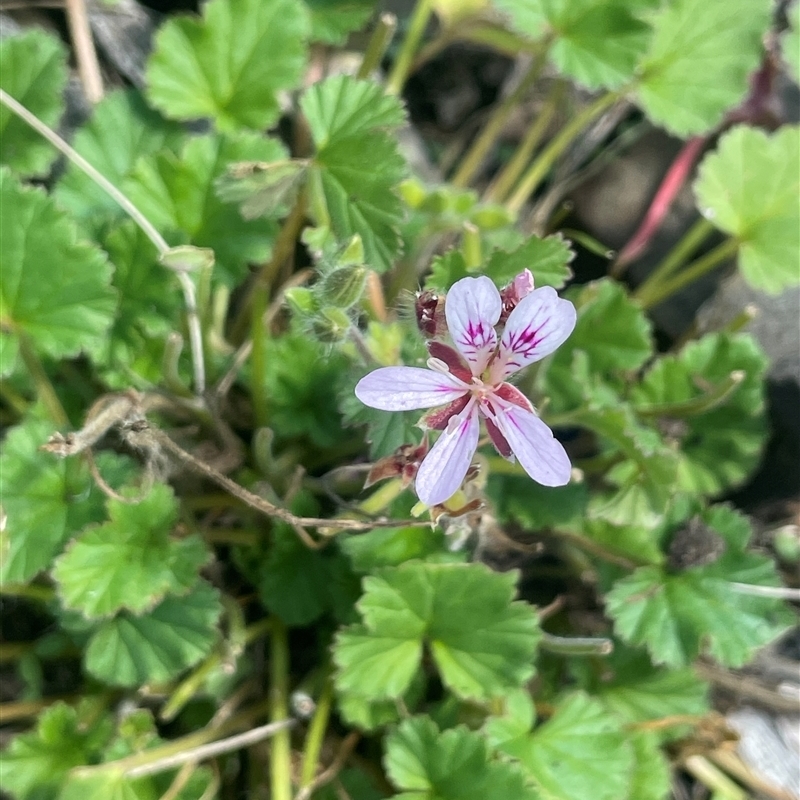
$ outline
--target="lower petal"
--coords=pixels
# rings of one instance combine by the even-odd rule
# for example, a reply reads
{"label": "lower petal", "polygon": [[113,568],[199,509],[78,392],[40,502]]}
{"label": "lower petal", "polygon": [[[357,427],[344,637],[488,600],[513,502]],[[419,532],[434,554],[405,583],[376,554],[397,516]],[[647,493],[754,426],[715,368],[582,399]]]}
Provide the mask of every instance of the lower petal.
{"label": "lower petal", "polygon": [[561,443],[555,439],[549,427],[533,413],[514,405],[505,405],[498,410],[493,420],[509,444],[520,464],[532,479],[543,485],[552,487],[565,485],[569,482],[571,471],[571,463]]}
{"label": "lower petal", "polygon": [[419,499],[428,506],[444,503],[458,490],[466,475],[477,446],[479,433],[479,420],[477,410],[473,404],[462,415],[451,429],[444,431],[422,463],[417,473],[415,486]]}
{"label": "lower petal", "polygon": [[355,393],[359,400],[370,407],[382,410],[395,411],[429,408],[450,402],[465,394],[468,388],[464,383],[446,373],[442,373],[427,369],[400,366],[380,368],[370,373],[359,381],[355,388]]}

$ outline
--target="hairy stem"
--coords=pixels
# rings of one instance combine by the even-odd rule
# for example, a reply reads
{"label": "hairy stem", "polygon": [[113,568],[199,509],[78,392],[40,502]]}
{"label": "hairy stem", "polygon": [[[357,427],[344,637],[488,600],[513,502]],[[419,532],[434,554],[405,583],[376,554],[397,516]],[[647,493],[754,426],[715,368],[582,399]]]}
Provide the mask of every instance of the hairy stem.
{"label": "hairy stem", "polygon": [[715,229],[706,219],[701,217],[694,223],[669,253],[638,288],[637,293],[646,294],[653,290],[661,283],[673,275],[675,271],[681,267]]}
{"label": "hairy stem", "polygon": [[653,287],[648,291],[643,289],[634,293],[634,299],[638,301],[642,308],[646,310],[662,302],[672,295],[681,290],[735,255],[739,247],[739,241],[735,238],[729,238],[708,253],[695,261],[672,278],[665,280]]}
{"label": "hairy stem", "polygon": [[[270,670],[270,719],[273,724],[285,723],[289,717],[289,660],[288,637],[286,627],[276,619],[271,630]],[[288,728],[284,728],[275,735],[269,754],[270,770],[271,800],[292,800],[291,763],[291,744]]]}
{"label": "hairy stem", "polygon": [[507,95],[493,110],[486,124],[467,152],[451,180],[452,185],[459,187],[466,187],[478,171],[487,155],[501,134],[512,112],[537,80],[544,65],[550,42],[546,40],[541,43],[539,51],[514,90]]}
{"label": "hairy stem", "polygon": [[433,11],[433,0],[417,0],[416,4],[409,23],[409,27],[391,71],[387,83],[387,92],[394,94],[400,94],[403,88],[419,45]]}
{"label": "hairy stem", "polygon": [[551,141],[534,161],[523,176],[518,185],[505,204],[509,211],[517,214],[547,175],[557,160],[589,123],[616,102],[621,95],[616,92],[609,92],[602,95],[576,115]]}
{"label": "hairy stem", "polygon": [[17,335],[19,346],[19,352],[23,362],[34,384],[37,396],[46,408],[52,420],[60,427],[67,427],[70,423],[69,419],[47,374],[42,363],[26,335],[20,331]]}
{"label": "hairy stem", "polygon": [[328,678],[321,694],[306,737],[301,770],[301,791],[313,782],[317,772],[320,754],[330,715],[333,695],[333,682]]}
{"label": "hairy stem", "polygon": [[381,61],[393,38],[397,27],[397,17],[391,13],[382,13],[378,19],[376,26],[367,45],[363,59],[356,76],[359,79],[367,79],[372,72],[380,66]]}
{"label": "hairy stem", "polygon": [[540,645],[543,650],[558,654],[572,656],[606,656],[611,654],[614,648],[613,641],[607,638],[583,637],[562,637],[543,632]]}

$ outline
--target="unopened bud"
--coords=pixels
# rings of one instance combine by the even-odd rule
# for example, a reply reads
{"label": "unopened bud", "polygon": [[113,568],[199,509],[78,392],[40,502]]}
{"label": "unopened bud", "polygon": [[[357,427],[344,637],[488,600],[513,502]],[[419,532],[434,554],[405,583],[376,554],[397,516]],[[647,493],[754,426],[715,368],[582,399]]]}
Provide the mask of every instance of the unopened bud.
{"label": "unopened bud", "polygon": [[530,270],[526,269],[514,278],[513,281],[503,288],[500,292],[502,303],[502,308],[500,324],[504,323],[510,314],[520,301],[534,290],[534,278]]}
{"label": "unopened bud", "polygon": [[310,316],[314,314],[318,311],[318,304],[311,290],[304,287],[292,287],[285,291],[284,296],[287,303],[293,312],[300,316]]}
{"label": "unopened bud", "polygon": [[476,208],[470,215],[470,221],[482,230],[493,230],[508,226],[513,222],[513,215],[502,206],[498,205],[490,205]]}
{"label": "unopened bud", "polygon": [[415,315],[418,328],[423,335],[428,338],[435,338],[444,334],[446,326],[444,314],[444,296],[434,291],[427,290],[421,292],[417,292],[415,296]]}
{"label": "unopened bud", "polygon": [[357,264],[358,265],[364,264],[365,259],[363,243],[360,235],[356,234],[351,239],[345,248],[338,257],[338,262],[341,266]]}
{"label": "unopened bud", "polygon": [[324,308],[314,319],[312,325],[313,332],[320,341],[327,343],[333,343],[341,341],[346,337],[351,325],[350,319],[343,310],[336,308]]}
{"label": "unopened bud", "polygon": [[367,271],[363,265],[352,265],[338,268],[324,276],[319,285],[318,296],[323,305],[343,309],[348,309],[357,303],[363,295],[366,283]]}

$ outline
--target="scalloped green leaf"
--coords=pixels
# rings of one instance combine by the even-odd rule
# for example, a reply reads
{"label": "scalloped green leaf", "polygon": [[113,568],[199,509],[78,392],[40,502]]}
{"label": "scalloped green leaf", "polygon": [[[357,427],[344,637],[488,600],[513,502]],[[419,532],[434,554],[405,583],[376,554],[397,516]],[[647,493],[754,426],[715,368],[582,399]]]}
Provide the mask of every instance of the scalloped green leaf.
{"label": "scalloped green leaf", "polygon": [[578,314],[575,330],[567,340],[546,363],[539,378],[544,396],[549,397],[553,412],[567,411],[583,405],[588,398],[595,405],[617,405],[628,373],[643,366],[653,353],[651,324],[642,309],[630,299],[624,287],[606,278],[583,286],[580,290],[568,295],[576,305]]}
{"label": "scalloped green leaf", "polygon": [[[177,152],[186,135],[180,126],[165,119],[146,105],[138,91],[111,91],[93,110],[90,119],[77,132],[72,144],[75,150],[115,186],[120,187],[130,174],[139,158],[152,156],[163,150]],[[54,195],[59,205],[68,211],[91,231],[98,231],[106,222],[125,219],[125,213],[116,202],[80,169],[70,162],[54,188]]]}
{"label": "scalloped green leaf", "polygon": [[796,201],[800,191],[800,126],[785,126],[772,134],[746,126],[737,126],[721,138],[715,151],[707,155],[701,164],[694,187],[702,213],[719,228],[739,240],[738,264],[744,278],[753,288],[773,294],[800,283],[800,265],[797,260],[800,249],[800,204]]}
{"label": "scalloped green leaf", "polygon": [[0,332],[0,375],[14,371],[16,338],[23,334],[39,354],[59,358],[77,355],[80,351],[95,352],[111,324],[117,301],[115,293],[110,286],[111,267],[104,253],[94,245],[78,240],[75,225],[42,190],[22,187],[6,169],[0,170],[0,204],[4,212],[0,215]]}
{"label": "scalloped green leaf", "polygon": [[639,102],[649,119],[681,137],[708,132],[721,121],[725,113],[743,100],[748,91],[748,77],[756,68],[762,56],[762,39],[770,25],[771,5],[770,0],[731,0],[725,3],[710,3],[705,0],[676,0],[663,6],[653,18],[654,37],[650,48],[640,67],[641,74],[637,89]]}
{"label": "scalloped green leaf", "polygon": [[599,701],[580,692],[570,695],[560,702],[551,718],[528,735],[516,737],[500,744],[501,751],[520,762],[535,785],[548,800],[617,800],[628,797],[634,766],[634,753],[620,722],[608,713]]}
{"label": "scalloped green leaf", "polygon": [[493,251],[482,272],[490,277],[499,288],[511,282],[524,269],[529,269],[533,275],[536,287],[551,286],[559,290],[573,276],[569,264],[575,256],[567,241],[559,234],[543,238],[531,236],[519,247],[512,251],[497,249]]}
{"label": "scalloped green leaf", "polygon": [[[40,29],[32,28],[20,34],[0,40],[0,87],[51,128],[56,128],[65,108],[63,96],[67,81],[67,52],[59,40]],[[45,176],[57,155],[54,147],[4,105],[0,104],[0,163],[8,166],[23,176]]]}
{"label": "scalloped green leaf", "polygon": [[[743,482],[758,463],[766,435],[764,412],[764,381],[768,360],[754,338],[747,334],[711,334],[688,344],[677,354],[668,354],[657,359],[631,391],[631,401],[640,414],[658,418],[667,429],[673,431],[668,437],[681,447],[678,451],[678,488],[695,493],[716,495]],[[716,386],[721,385],[735,372],[742,372],[742,380],[721,400],[705,409],[698,408],[697,413],[687,414],[682,411],[689,404],[699,402]]]}
{"label": "scalloped green leaf", "polygon": [[549,33],[554,38],[548,56],[559,71],[590,88],[616,88],[631,77],[640,57],[644,54],[650,39],[650,26],[637,16],[653,4],[647,0],[636,2],[628,0],[495,0],[496,4],[510,16],[514,28],[527,37],[536,40]]}
{"label": "scalloped green leaf", "polygon": [[309,31],[308,15],[304,4],[289,0],[212,0],[203,7],[203,18],[183,15],[168,20],[155,37],[155,48],[147,67],[148,96],[153,105],[170,118],[183,120],[210,117],[220,129],[229,131],[244,128],[259,130],[269,127],[277,120],[280,110],[277,92],[295,88],[300,82],[306,62],[306,41]]}
{"label": "scalloped green leaf", "polygon": [[140,616],[124,611],[101,623],[93,633],[84,654],[86,670],[101,682],[116,686],[139,686],[152,682],[163,682],[171,679],[195,664],[209,653],[219,638],[217,621],[221,613],[221,606],[218,592],[201,580],[189,594],[179,597],[169,595],[152,610]]}
{"label": "scalloped green leaf", "polygon": [[0,759],[0,784],[5,792],[11,792],[17,800],[54,800],[70,769],[90,763],[111,736],[111,726],[106,716],[90,725],[81,716],[76,709],[60,701],[41,711],[35,730],[15,735]]}
{"label": "scalloped green leaf", "polygon": [[659,746],[658,739],[654,733],[646,731],[635,731],[629,735],[629,742],[633,749],[635,762],[631,778],[631,784],[627,800],[666,800],[670,797],[671,781],[672,777],[669,761]]}
{"label": "scalloped green leaf", "polygon": [[780,600],[741,593],[732,586],[732,582],[771,586],[779,585],[779,580],[773,563],[769,558],[745,552],[751,529],[746,519],[726,507],[714,507],[701,514],[703,521],[723,538],[727,547],[722,557],[714,563],[674,572],[655,566],[642,567],[616,583],[606,598],[606,611],[614,621],[616,633],[626,642],[647,647],[654,662],[674,667],[685,666],[701,654],[707,654],[727,666],[738,667],[747,662],[757,648],[777,637],[791,622],[791,616]]}
{"label": "scalloped green leaf", "polygon": [[[77,460],[63,461],[39,449],[54,431],[52,423],[31,418],[7,432],[0,457],[0,475],[2,479],[2,505],[7,517],[6,529],[0,536],[0,583],[24,583],[49,566],[52,559],[60,553],[65,543],[85,526],[105,519],[104,496],[91,480],[86,465]],[[121,457],[105,454],[98,466],[111,482],[129,470],[129,463]]]}
{"label": "scalloped green leaf", "polygon": [[200,569],[208,560],[210,555],[202,540],[196,536],[179,539],[170,538],[178,516],[177,502],[171,489],[166,485],[157,483],[139,503],[128,503],[111,499],[108,504],[109,521],[102,525],[86,529],[56,561],[53,571],[59,594],[65,608],[79,611],[89,618],[107,617],[123,608],[137,614],[151,609],[167,595],[185,593],[196,583]]}
{"label": "scalloped green leaf", "polygon": [[522,771],[514,765],[491,758],[484,737],[462,726],[440,732],[435,722],[426,715],[404,720],[386,739],[385,766],[390,779],[403,793],[396,796],[410,800],[518,800],[535,800],[538,796],[530,786],[526,786]]}
{"label": "scalloped green leaf", "polygon": [[157,800],[159,796],[150,778],[131,779],[126,777],[122,771],[109,769],[92,774],[83,775],[79,774],[67,776],[57,800]]}
{"label": "scalloped green leaf", "polygon": [[[353,606],[359,595],[359,580],[352,571],[346,558],[335,546],[320,550],[311,550],[301,541],[292,527],[279,522],[274,529],[274,537],[267,555],[258,559],[257,576],[259,596],[267,609],[278,616],[287,626],[307,626],[327,612],[332,612],[341,619],[351,621],[353,617]],[[319,508],[301,494],[291,505],[294,513],[315,513]]]}
{"label": "scalloped green leaf", "polygon": [[334,660],[339,669],[336,678],[337,690],[374,700],[399,697],[406,691],[420,665],[423,647],[427,643],[445,685],[458,696],[485,699],[521,684],[533,674],[532,662],[539,636],[538,622],[532,608],[523,602],[512,602],[516,580],[515,573],[497,574],[478,564],[437,564],[410,562],[396,568],[384,570],[364,579],[364,595],[356,606],[364,622],[339,631],[334,649]]}
{"label": "scalloped green leaf", "polygon": [[653,667],[646,655],[640,651],[633,651],[619,646],[608,661],[607,667],[614,677],[597,682],[592,688],[607,707],[627,723],[639,723],[671,716],[687,715],[702,716],[709,711],[708,685],[690,668],[666,669]]}
{"label": "scalloped green leaf", "polygon": [[260,263],[268,258],[276,230],[276,222],[265,219],[245,220],[235,205],[223,203],[215,194],[214,185],[232,163],[242,161],[276,162],[287,156],[279,141],[251,133],[240,133],[233,135],[207,135],[190,138],[179,155],[164,150],[153,159],[140,159],[125,185],[126,193],[145,215],[165,236],[171,244],[190,244],[213,249],[216,257],[214,274],[229,287],[238,284],[245,274],[249,262]]}
{"label": "scalloped green leaf", "polygon": [[310,37],[312,41],[317,41],[332,45],[344,45],[350,33],[360,30],[374,13],[377,5],[375,0],[304,0],[310,11],[311,31]]}
{"label": "scalloped green leaf", "polygon": [[404,124],[404,112],[397,98],[386,95],[381,85],[341,75],[323,80],[309,88],[301,99],[301,106],[308,122],[317,151],[312,167],[312,185],[318,184],[328,219],[316,219],[318,225],[329,224],[336,237],[344,243],[357,233],[361,236],[367,263],[376,270],[383,271],[389,268],[400,251],[401,242],[397,227],[402,217],[402,204],[396,190],[406,171],[406,164],[398,149],[396,139],[387,133]]}

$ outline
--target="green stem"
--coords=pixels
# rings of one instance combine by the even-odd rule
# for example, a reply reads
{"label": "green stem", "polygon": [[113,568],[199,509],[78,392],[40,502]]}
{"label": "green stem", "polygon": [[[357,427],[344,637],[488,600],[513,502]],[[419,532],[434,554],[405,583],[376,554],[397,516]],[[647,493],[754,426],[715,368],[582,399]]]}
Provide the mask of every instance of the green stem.
{"label": "green stem", "polygon": [[32,584],[25,584],[5,583],[0,588],[0,596],[19,597],[49,603],[55,599],[55,590],[51,588]]}
{"label": "green stem", "polygon": [[516,214],[532,195],[558,159],[589,123],[617,101],[621,95],[617,92],[609,92],[602,95],[576,115],[551,141],[534,161],[522,178],[519,184],[505,204],[509,211]]}
{"label": "green stem", "polygon": [[464,257],[465,265],[467,270],[471,270],[478,269],[482,263],[482,248],[480,231],[477,226],[469,222],[465,222],[462,227],[462,240],[461,251]]}
{"label": "green stem", "polygon": [[749,794],[718,768],[701,755],[691,755],[685,759],[684,766],[689,773],[714,792],[714,797],[718,800],[749,800]]}
{"label": "green stem", "polygon": [[316,775],[319,758],[330,715],[333,695],[333,682],[328,678],[321,694],[306,737],[301,770],[301,789],[308,787],[313,781]]}
{"label": "green stem", "polygon": [[262,325],[263,311],[259,317],[254,308],[259,292],[263,295],[261,304],[266,312],[266,300],[272,289],[272,285],[282,266],[292,255],[305,220],[308,201],[308,190],[304,187],[299,193],[290,214],[285,219],[275,242],[270,260],[262,266],[242,301],[241,308],[232,327],[230,339],[238,344],[245,339],[248,329],[252,330],[255,319]]}
{"label": "green stem", "polygon": [[261,428],[266,427],[269,416],[268,411],[268,398],[266,372],[267,368],[267,342],[269,335],[263,322],[263,318],[268,304],[268,287],[259,285],[253,295],[251,325],[251,333],[252,349],[250,359],[251,363],[250,390],[253,406],[253,410],[257,427]]}
{"label": "green stem", "polygon": [[572,656],[609,656],[613,651],[613,640],[606,638],[582,637],[562,637],[543,632],[539,647],[546,651],[558,654]]}
{"label": "green stem", "polygon": [[8,381],[0,380],[0,397],[18,417],[24,417],[27,413],[29,407],[29,403]]}
{"label": "green stem", "polygon": [[[288,637],[286,627],[276,619],[271,631],[271,639],[270,716],[271,722],[279,722],[289,719],[289,658]],[[270,766],[271,800],[292,800],[291,763],[291,752],[290,731],[286,729],[275,735],[269,753]]]}
{"label": "green stem", "polygon": [[580,230],[568,228],[563,228],[560,232],[567,238],[578,243],[588,251],[603,258],[609,259],[614,256],[614,251],[608,248],[596,239],[585,232]]}
{"label": "green stem", "polygon": [[378,68],[383,57],[391,42],[397,27],[397,19],[395,15],[390,13],[382,13],[379,18],[375,28],[369,40],[363,59],[356,76],[359,80],[368,78],[373,71]]}
{"label": "green stem", "polygon": [[26,335],[19,331],[17,335],[20,355],[33,381],[37,395],[47,410],[52,420],[59,427],[63,428],[69,426],[69,419],[39,358]]}
{"label": "green stem", "polygon": [[378,514],[385,509],[394,500],[403,492],[404,486],[399,478],[395,478],[385,483],[357,506],[361,512],[374,516]]}
{"label": "green stem", "polygon": [[708,253],[695,261],[671,279],[663,281],[648,291],[639,290],[634,295],[634,299],[638,301],[642,308],[646,310],[658,304],[715,268],[737,253],[739,246],[739,241],[735,238],[729,238]]}
{"label": "green stem", "polygon": [[[664,259],[647,278],[637,290],[637,294],[646,294],[672,275],[677,269],[681,267],[715,229],[705,218],[700,218],[694,223]],[[621,271],[615,266],[611,271],[611,275],[616,275]]]}
{"label": "green stem", "polygon": [[727,378],[700,396],[682,402],[658,404],[637,408],[638,413],[645,416],[688,417],[704,413],[724,403],[746,377],[746,373],[742,370],[735,370]]}
{"label": "green stem", "polygon": [[387,82],[387,92],[393,94],[401,93],[420,42],[423,36],[433,10],[433,0],[418,0],[409,23],[409,27]]}
{"label": "green stem", "polygon": [[493,110],[486,124],[465,155],[451,182],[456,187],[466,187],[477,172],[504,129],[510,115],[538,78],[544,65],[550,43],[548,39],[540,44],[539,50],[525,74],[513,92],[509,93]]}

